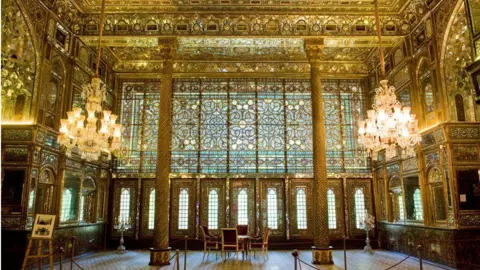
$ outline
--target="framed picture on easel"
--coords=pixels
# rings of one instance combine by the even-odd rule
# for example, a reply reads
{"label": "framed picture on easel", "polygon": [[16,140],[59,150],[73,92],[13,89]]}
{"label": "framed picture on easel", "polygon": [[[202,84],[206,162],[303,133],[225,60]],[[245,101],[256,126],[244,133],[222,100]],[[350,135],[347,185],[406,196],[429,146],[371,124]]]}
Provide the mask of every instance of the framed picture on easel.
{"label": "framed picture on easel", "polygon": [[32,236],[30,237],[37,239],[50,239],[52,238],[56,215],[51,215],[37,214],[35,220],[32,232]]}

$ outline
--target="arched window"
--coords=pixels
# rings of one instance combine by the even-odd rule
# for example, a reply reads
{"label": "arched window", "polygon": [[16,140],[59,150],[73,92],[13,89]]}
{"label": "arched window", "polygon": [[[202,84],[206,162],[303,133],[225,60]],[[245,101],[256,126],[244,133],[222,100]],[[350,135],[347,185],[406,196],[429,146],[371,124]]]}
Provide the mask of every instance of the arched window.
{"label": "arched window", "polygon": [[208,228],[211,229],[218,229],[218,194],[216,189],[211,189],[208,196]]}
{"label": "arched window", "polygon": [[131,200],[130,188],[122,188],[121,191],[120,201],[119,214],[119,221],[122,225],[122,223],[127,224],[131,224],[130,215],[130,198]]}
{"label": "arched window", "polygon": [[71,209],[72,199],[72,191],[69,189],[63,189],[62,194],[61,212],[60,217],[60,221],[67,221],[69,218]]}
{"label": "arched window", "polygon": [[398,210],[399,220],[403,220],[404,218],[404,202],[402,193],[398,193],[397,198],[398,206]]}
{"label": "arched window", "polygon": [[420,189],[418,188],[416,188],[413,194],[414,208],[414,215],[416,220],[423,220],[423,209],[421,196]]}
{"label": "arched window", "polygon": [[155,189],[152,188],[149,195],[149,200],[148,219],[148,229],[150,230],[154,229],[155,208]]}
{"label": "arched window", "polygon": [[241,225],[247,225],[248,223],[248,199],[247,190],[242,188],[239,192],[238,197],[238,203],[237,201],[238,207],[238,214],[237,212],[238,218],[238,224]]}
{"label": "arched window", "polygon": [[277,223],[278,219],[277,206],[277,198],[276,189],[274,188],[268,188],[267,197],[267,219],[268,227],[271,229],[278,229],[278,225]]}
{"label": "arched window", "polygon": [[85,217],[84,213],[85,209],[85,196],[81,196],[80,199],[80,221],[84,221]]}
{"label": "arched window", "polygon": [[364,196],[363,189],[361,188],[357,188],[355,192],[354,198],[355,204],[355,212],[356,228],[359,229],[363,229],[363,227],[361,224],[365,219],[366,213]]}
{"label": "arched window", "polygon": [[335,195],[332,189],[328,189],[327,193],[328,213],[328,228],[331,229],[335,229],[337,228],[336,223],[336,218],[335,199]]}
{"label": "arched window", "polygon": [[188,189],[184,188],[180,190],[179,203],[179,208],[178,225],[178,229],[182,229],[183,230],[188,229],[188,200],[189,202]]}
{"label": "arched window", "polygon": [[300,229],[307,229],[307,218],[306,201],[306,197],[305,188],[297,188],[296,197],[297,209],[297,228]]}

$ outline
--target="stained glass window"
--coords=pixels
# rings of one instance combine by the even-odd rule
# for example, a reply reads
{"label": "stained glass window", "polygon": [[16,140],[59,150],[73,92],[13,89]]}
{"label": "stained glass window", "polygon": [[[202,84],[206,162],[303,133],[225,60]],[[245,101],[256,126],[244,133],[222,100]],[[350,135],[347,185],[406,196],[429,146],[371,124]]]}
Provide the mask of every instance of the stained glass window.
{"label": "stained glass window", "polygon": [[277,222],[278,222],[277,201],[277,196],[276,189],[274,188],[268,188],[267,197],[267,220],[268,228],[276,230],[278,227]]}
{"label": "stained glass window", "polygon": [[[173,84],[172,152],[171,171],[178,173],[228,173],[313,173],[311,96],[310,81],[301,79],[241,79],[175,79]],[[369,168],[365,153],[356,142],[356,120],[364,116],[363,84],[362,80],[327,80],[324,86],[325,117],[327,153],[327,172],[368,172]]]}
{"label": "stained glass window", "polygon": [[71,213],[72,201],[72,191],[69,189],[63,189],[62,194],[62,198],[60,216],[60,221],[66,221],[68,220]]}
{"label": "stained glass window", "polygon": [[364,193],[362,188],[356,188],[354,196],[355,214],[356,228],[359,229],[363,229],[363,225],[361,223],[365,221],[366,213],[365,204]]}
{"label": "stained glass window", "polygon": [[148,218],[148,229],[150,230],[154,229],[155,210],[155,190],[156,189],[152,188],[149,195],[149,199]]}
{"label": "stained glass window", "polygon": [[208,196],[208,228],[211,229],[218,229],[218,194],[216,189],[211,189]]}
{"label": "stained glass window", "polygon": [[310,85],[309,81],[294,80],[292,81],[286,81],[285,84],[286,91],[285,96],[286,128],[287,169],[289,173],[303,172],[305,173],[312,172],[313,166],[312,141],[312,126]]}
{"label": "stained glass window", "polygon": [[423,220],[423,208],[420,190],[419,188],[416,188],[413,195],[414,207],[414,215],[416,220]]}
{"label": "stained glass window", "polygon": [[230,172],[239,173],[256,173],[256,149],[257,143],[256,136],[257,132],[256,119],[257,111],[255,82],[242,80],[230,80],[229,105],[229,160]]}
{"label": "stained glass window", "polygon": [[120,224],[131,224],[130,211],[130,201],[131,197],[130,192],[130,188],[122,188],[121,191],[120,197],[119,216],[119,220]]}
{"label": "stained glass window", "polygon": [[403,220],[404,218],[404,203],[403,196],[401,193],[397,195],[398,201],[398,210],[399,220]]}
{"label": "stained glass window", "polygon": [[296,194],[297,214],[297,228],[300,229],[307,229],[307,216],[306,201],[306,197],[305,188],[297,188]]}
{"label": "stained glass window", "polygon": [[258,91],[257,96],[257,120],[258,140],[257,144],[258,154],[258,173],[280,173],[285,172],[285,120],[284,91],[283,82],[280,80],[265,79],[257,81],[257,87]]}
{"label": "stained glass window", "polygon": [[199,137],[200,125],[199,121],[200,113],[200,84],[198,80],[181,80],[173,85],[173,93],[172,130],[172,146],[171,167],[173,172],[194,173],[198,172],[199,159],[198,155],[199,145]]}
{"label": "stained glass window", "polygon": [[335,200],[335,195],[332,189],[328,189],[327,193],[328,213],[328,228],[331,229],[335,229],[337,228],[336,219]]}
{"label": "stained glass window", "polygon": [[327,172],[369,172],[368,159],[365,151],[357,142],[358,133],[356,121],[363,117],[365,110],[365,102],[363,89],[364,87],[361,80],[322,80],[324,105],[325,134],[326,142]]}
{"label": "stained glass window", "polygon": [[188,210],[189,212],[188,205],[188,200],[189,202],[188,193],[188,188],[183,188],[180,190],[179,203],[179,208],[178,225],[178,229],[182,229],[184,230],[188,229]]}
{"label": "stained glass window", "polygon": [[123,126],[122,131],[122,138],[121,155],[115,159],[115,172],[126,173],[130,172],[141,173],[155,172],[157,143],[158,135],[158,115],[160,100],[160,81],[144,82],[146,81],[138,82],[122,82],[122,93],[120,118],[120,122]]}
{"label": "stained glass window", "polygon": [[248,197],[247,190],[245,189],[240,189],[238,195],[237,207],[238,211],[237,214],[238,224],[241,225],[247,225],[248,223]]}

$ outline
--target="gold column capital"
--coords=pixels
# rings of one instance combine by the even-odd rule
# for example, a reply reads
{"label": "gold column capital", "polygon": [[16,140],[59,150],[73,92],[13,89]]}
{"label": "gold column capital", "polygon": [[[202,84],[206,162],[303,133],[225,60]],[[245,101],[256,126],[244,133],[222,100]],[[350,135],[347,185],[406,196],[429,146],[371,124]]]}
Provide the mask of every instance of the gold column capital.
{"label": "gold column capital", "polygon": [[309,60],[311,64],[319,64],[319,60],[321,59],[323,55],[324,45],[324,39],[322,38],[308,38],[304,39],[304,48],[306,52],[308,60]]}
{"label": "gold column capital", "polygon": [[170,37],[166,38],[161,37],[159,38],[158,39],[158,47],[160,51],[160,54],[164,60],[172,60],[174,59],[176,55],[176,51],[178,47],[178,39],[174,37]]}

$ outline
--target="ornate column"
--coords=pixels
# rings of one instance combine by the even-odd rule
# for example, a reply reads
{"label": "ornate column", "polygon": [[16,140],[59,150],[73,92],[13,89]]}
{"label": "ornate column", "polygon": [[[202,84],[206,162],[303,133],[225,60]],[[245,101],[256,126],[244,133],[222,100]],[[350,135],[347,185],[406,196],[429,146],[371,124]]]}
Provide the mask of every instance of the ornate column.
{"label": "ornate column", "polygon": [[155,213],[154,236],[153,248],[150,249],[150,261],[149,265],[160,266],[169,264],[170,251],[169,242],[169,214],[170,192],[170,182],[169,178],[170,170],[170,154],[171,132],[172,84],[173,62],[178,41],[174,38],[159,38],[159,47],[163,60],[163,66],[161,75],[160,104],[159,112],[157,152],[155,192]]}
{"label": "ornate column", "polygon": [[313,139],[313,157],[314,181],[313,185],[314,219],[314,246],[312,246],[312,263],[317,264],[333,264],[332,255],[332,249],[328,244],[328,232],[327,187],[326,154],[324,122],[324,116],[322,92],[321,81],[321,67],[320,60],[323,53],[323,39],[305,39],[305,48],[311,67],[311,87]]}

